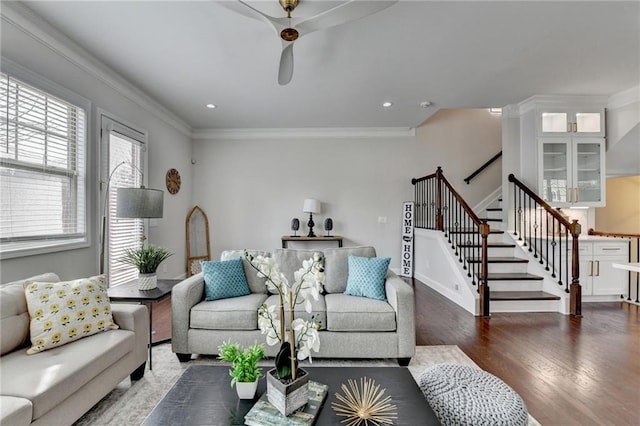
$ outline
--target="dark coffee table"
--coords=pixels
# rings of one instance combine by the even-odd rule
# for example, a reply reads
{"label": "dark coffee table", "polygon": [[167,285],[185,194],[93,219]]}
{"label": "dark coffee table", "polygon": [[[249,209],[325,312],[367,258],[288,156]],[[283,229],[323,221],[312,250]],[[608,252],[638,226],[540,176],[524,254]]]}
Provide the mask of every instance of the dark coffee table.
{"label": "dark coffee table", "polygon": [[[266,390],[266,381],[264,377],[260,379],[255,400],[240,400],[237,396],[235,389],[230,386],[229,366],[191,365],[183,374],[167,394],[152,411],[143,424],[149,426],[153,425],[216,426],[244,424],[244,417],[258,399]],[[372,378],[386,390],[386,394],[390,395],[397,408],[398,419],[393,423],[397,425],[436,425],[440,424],[411,375],[408,369],[400,367],[304,367],[311,373],[311,379],[329,385],[329,393],[315,425],[340,425],[341,418],[337,417],[330,403],[336,401],[335,394],[348,379]]]}

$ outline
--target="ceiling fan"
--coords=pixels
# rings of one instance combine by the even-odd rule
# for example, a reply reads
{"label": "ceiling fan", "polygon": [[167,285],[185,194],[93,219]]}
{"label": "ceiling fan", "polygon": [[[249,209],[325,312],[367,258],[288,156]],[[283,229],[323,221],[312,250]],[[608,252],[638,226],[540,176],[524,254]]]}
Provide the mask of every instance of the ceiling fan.
{"label": "ceiling fan", "polygon": [[336,26],[365,17],[385,9],[398,2],[398,0],[375,0],[371,1],[359,0],[351,0],[291,26],[292,13],[298,4],[299,0],[279,0],[280,5],[286,13],[286,17],[274,17],[266,14],[242,0],[221,2],[224,6],[245,16],[265,22],[273,28],[280,38],[282,47],[278,76],[278,84],[287,85],[292,79],[294,66],[293,53],[293,45],[295,41],[304,36],[313,32]]}

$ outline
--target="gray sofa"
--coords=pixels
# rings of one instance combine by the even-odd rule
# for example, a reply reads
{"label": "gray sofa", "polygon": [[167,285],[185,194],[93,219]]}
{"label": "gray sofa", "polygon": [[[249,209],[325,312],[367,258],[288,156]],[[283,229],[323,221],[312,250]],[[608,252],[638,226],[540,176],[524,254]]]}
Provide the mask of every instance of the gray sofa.
{"label": "gray sofa", "polygon": [[[316,321],[320,321],[320,350],[311,354],[315,358],[397,358],[400,365],[407,365],[415,351],[414,291],[412,287],[389,269],[385,285],[387,301],[344,295],[348,274],[348,256],[375,257],[376,253],[374,247],[351,247],[322,250],[325,261],[325,292],[318,301],[313,303],[313,313]],[[245,259],[244,267],[251,294],[244,296],[211,301],[204,301],[204,279],[202,273],[190,277],[174,287],[172,293],[172,349],[182,362],[188,361],[192,354],[217,354],[217,347],[225,341],[237,342],[242,345],[249,345],[255,342],[266,342],[258,327],[258,309],[264,303],[277,305],[277,295],[268,294],[263,279],[257,277],[256,272]],[[272,255],[282,270],[292,283],[293,273],[301,267],[302,261],[311,258],[315,250],[275,249],[272,253],[252,251],[252,254]],[[241,250],[222,252],[221,261],[242,256]],[[274,346],[266,346],[267,356],[274,356],[278,348]],[[310,317],[301,305],[296,310],[296,316]]]}
{"label": "gray sofa", "polygon": [[[133,381],[142,378],[147,357],[148,331],[148,315],[146,307],[138,305],[110,304],[114,322],[121,328],[98,333],[45,351],[30,355],[26,354],[29,338],[29,318],[23,285],[25,280],[6,284],[0,286],[0,338],[1,342],[0,375],[0,422],[3,426],[24,425],[70,425],[112,390],[130,374]],[[31,281],[59,282],[57,274],[49,273],[27,279]]]}

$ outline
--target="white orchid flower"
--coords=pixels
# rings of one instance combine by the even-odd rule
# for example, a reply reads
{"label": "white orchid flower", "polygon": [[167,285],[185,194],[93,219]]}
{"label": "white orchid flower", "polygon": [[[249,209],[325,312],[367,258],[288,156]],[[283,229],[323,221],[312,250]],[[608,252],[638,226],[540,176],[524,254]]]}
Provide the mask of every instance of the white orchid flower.
{"label": "white orchid flower", "polygon": [[[318,300],[323,289],[324,277],[324,270],[322,264],[322,256],[316,252],[313,258],[302,261],[302,268],[294,272],[294,282],[290,286],[287,278],[280,270],[276,261],[270,257],[245,255],[252,265],[258,272],[257,276],[266,279],[266,284],[270,291],[277,291],[281,298],[281,302],[289,311],[289,326],[294,332],[294,345],[297,359],[302,360],[308,358],[312,362],[311,351],[319,351],[320,343],[318,325],[314,322],[309,322],[299,318],[294,318],[294,313],[290,306],[304,302],[305,309],[308,313],[312,313],[312,305],[311,300]],[[258,310],[258,325],[262,333],[266,335],[266,343],[271,346],[285,342],[287,334],[282,326],[280,315],[284,317],[283,306],[265,305]],[[279,336],[278,332],[282,332],[285,336]]]}
{"label": "white orchid flower", "polygon": [[263,304],[259,310],[258,319],[258,325],[263,335],[266,334],[266,343],[271,346],[281,343],[280,339],[277,332],[280,326],[280,321],[277,317],[275,312],[276,308],[274,305],[269,305]]}

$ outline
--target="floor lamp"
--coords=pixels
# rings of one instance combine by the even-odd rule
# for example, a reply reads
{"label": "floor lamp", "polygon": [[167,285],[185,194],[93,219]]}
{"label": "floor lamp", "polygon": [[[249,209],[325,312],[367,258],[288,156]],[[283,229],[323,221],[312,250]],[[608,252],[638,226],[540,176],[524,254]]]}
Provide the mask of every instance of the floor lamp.
{"label": "floor lamp", "polygon": [[[138,218],[142,219],[159,218],[163,217],[163,190],[145,188],[143,184],[138,188],[118,188],[116,202],[116,217],[125,218]],[[143,174],[138,167],[130,163],[122,162],[115,167],[109,176],[107,183],[103,211],[101,229],[100,274],[104,274],[105,263],[106,225],[106,209],[110,183],[115,171],[123,165],[128,164],[139,172],[143,181]]]}

